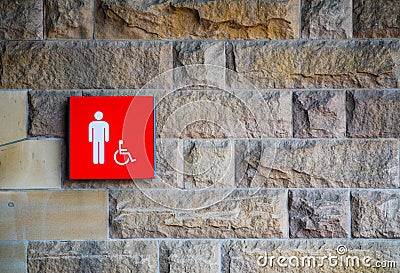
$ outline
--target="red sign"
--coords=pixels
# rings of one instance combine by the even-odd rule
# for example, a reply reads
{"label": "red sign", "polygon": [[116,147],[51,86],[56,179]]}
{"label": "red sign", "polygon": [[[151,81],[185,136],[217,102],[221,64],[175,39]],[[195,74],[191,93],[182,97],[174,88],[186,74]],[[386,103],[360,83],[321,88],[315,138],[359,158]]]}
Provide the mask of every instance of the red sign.
{"label": "red sign", "polygon": [[88,179],[135,179],[154,178],[155,155],[154,116],[154,98],[149,96],[126,97],[70,97],[69,144],[69,172],[71,180]]}

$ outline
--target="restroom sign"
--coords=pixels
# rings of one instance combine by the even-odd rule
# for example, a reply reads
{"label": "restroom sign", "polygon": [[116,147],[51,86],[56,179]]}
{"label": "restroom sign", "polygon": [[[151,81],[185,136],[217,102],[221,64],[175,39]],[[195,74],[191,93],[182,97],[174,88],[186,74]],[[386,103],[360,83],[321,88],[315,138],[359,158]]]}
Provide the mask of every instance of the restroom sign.
{"label": "restroom sign", "polygon": [[155,155],[154,100],[152,96],[116,96],[104,96],[100,97],[70,97],[69,130],[69,175],[71,180],[100,179],[145,179],[154,178]]}

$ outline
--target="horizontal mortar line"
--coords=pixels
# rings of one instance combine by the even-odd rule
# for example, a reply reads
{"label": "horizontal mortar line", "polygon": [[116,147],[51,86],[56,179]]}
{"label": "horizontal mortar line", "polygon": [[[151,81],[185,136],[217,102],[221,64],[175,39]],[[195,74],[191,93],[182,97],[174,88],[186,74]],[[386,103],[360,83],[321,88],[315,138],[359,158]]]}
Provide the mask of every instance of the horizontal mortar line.
{"label": "horizontal mortar line", "polygon": [[39,191],[55,192],[72,191],[108,191],[108,189],[104,188],[19,188],[17,189],[0,189],[0,193],[5,192],[20,192]]}
{"label": "horizontal mortar line", "polygon": [[354,138],[350,137],[332,138],[274,138],[270,137],[260,138],[249,138],[245,137],[241,138],[242,137],[233,138],[235,137],[225,138],[188,138],[170,137],[166,138],[160,137],[155,138],[158,140],[166,139],[167,140],[194,140],[198,141],[200,140],[204,141],[211,140],[218,140],[222,141],[227,140],[276,140],[285,140],[283,141],[292,140],[297,140],[295,141],[305,140],[310,141],[308,140],[323,141],[347,141],[351,140],[360,141],[399,141],[400,139],[400,138],[359,138],[361,137]]}
{"label": "horizontal mortar line", "polygon": [[274,191],[297,190],[310,190],[308,191],[317,190],[322,190],[331,191],[335,190],[340,191],[360,191],[364,190],[373,191],[393,191],[400,190],[400,188],[278,188],[259,187],[255,188],[223,188],[201,189],[197,189],[192,190],[188,189],[181,189],[175,188],[177,189],[165,188],[108,188],[109,191],[171,191],[178,190],[190,192],[198,192],[202,191],[206,192],[207,190],[212,191],[217,191],[215,190],[222,191],[239,190],[243,191],[247,190],[252,191],[267,190]]}
{"label": "horizontal mortar line", "polygon": [[114,242],[146,242],[179,241],[223,241],[286,241],[325,241],[360,241],[383,242],[394,241],[400,244],[400,240],[397,238],[160,238],[130,238],[122,239],[124,238],[112,239],[57,239],[53,240],[49,239],[45,240],[0,240],[0,242],[24,242],[31,243],[41,242],[45,243],[50,242]]}
{"label": "horizontal mortar line", "polygon": [[326,42],[367,41],[399,41],[400,39],[395,37],[374,38],[360,38],[338,39],[307,39],[303,38],[291,39],[240,39],[242,38],[234,39],[196,39],[192,40],[188,39],[130,39],[47,39],[39,39],[9,40],[1,39],[0,42],[65,42],[70,42],[82,41],[89,42],[93,41],[104,42],[169,42],[189,42],[193,43],[198,42],[218,42],[241,43],[245,42],[252,43],[278,43],[285,42],[283,43],[294,42],[307,42],[311,43]]}
{"label": "horizontal mortar line", "polygon": [[28,137],[21,139],[10,142],[4,144],[0,144],[0,147],[2,147],[10,145],[15,144],[26,141],[33,140],[51,141],[64,141],[64,139],[63,138],[47,137]]}

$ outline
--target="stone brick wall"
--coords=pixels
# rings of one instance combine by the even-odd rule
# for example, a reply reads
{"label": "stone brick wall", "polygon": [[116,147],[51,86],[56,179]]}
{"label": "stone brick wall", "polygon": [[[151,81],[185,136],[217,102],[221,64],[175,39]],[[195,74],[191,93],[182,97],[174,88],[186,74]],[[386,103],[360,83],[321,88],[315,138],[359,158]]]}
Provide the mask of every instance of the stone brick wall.
{"label": "stone brick wall", "polygon": [[[400,0],[193,0],[189,1],[97,0],[1,0],[0,8],[0,272],[321,272],[400,272],[400,194],[399,185],[400,88]],[[67,108],[68,96],[151,95],[156,97],[157,178],[153,180],[119,181],[69,181],[67,171]],[[308,262],[301,265],[302,257]]]}

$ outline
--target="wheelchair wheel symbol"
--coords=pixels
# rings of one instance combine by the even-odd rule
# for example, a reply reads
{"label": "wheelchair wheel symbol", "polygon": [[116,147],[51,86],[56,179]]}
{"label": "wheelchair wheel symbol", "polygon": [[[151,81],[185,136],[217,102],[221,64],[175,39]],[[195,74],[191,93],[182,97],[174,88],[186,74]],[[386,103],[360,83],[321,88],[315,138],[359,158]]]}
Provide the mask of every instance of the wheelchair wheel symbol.
{"label": "wheelchair wheel symbol", "polygon": [[[130,152],[126,149],[122,148],[123,142],[123,140],[119,140],[119,148],[114,154],[114,159],[115,163],[121,166],[127,165],[127,164],[131,162],[135,162],[137,160],[133,158]],[[127,156],[126,160],[124,162],[120,162],[118,159],[118,155],[125,156]]]}

